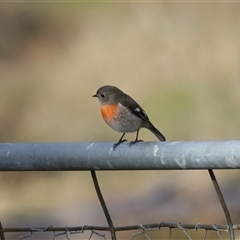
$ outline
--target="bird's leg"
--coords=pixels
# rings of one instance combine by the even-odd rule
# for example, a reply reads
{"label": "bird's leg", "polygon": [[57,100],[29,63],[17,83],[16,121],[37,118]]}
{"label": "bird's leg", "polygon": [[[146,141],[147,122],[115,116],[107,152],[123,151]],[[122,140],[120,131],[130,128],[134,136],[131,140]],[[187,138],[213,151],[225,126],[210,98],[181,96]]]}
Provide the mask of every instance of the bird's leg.
{"label": "bird's leg", "polygon": [[113,145],[113,150],[115,150],[115,148],[123,142],[128,141],[126,139],[122,140],[125,134],[124,132],[123,135],[121,137],[118,142]]}
{"label": "bird's leg", "polygon": [[130,147],[134,144],[138,142],[143,142],[143,140],[138,140],[138,138],[139,130],[138,130],[136,135],[136,139],[135,140],[130,142],[129,147]]}

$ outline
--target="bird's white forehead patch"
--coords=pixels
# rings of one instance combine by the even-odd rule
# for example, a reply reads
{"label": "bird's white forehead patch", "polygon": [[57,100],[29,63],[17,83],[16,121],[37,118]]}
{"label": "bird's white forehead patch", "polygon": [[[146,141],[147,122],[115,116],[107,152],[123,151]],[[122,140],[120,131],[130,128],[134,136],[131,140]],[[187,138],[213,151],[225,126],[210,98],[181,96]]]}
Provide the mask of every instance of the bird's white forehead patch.
{"label": "bird's white forehead patch", "polygon": [[137,107],[137,108],[134,109],[135,111],[140,112],[141,110],[141,109]]}

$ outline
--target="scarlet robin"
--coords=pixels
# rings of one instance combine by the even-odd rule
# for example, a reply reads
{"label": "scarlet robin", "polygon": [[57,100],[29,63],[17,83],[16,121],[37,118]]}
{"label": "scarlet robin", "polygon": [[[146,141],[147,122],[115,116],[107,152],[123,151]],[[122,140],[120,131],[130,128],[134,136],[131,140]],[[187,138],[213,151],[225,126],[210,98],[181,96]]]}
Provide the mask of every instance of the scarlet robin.
{"label": "scarlet robin", "polygon": [[123,133],[119,141],[113,145],[113,150],[121,143],[126,141],[126,139],[122,140],[126,132],[136,132],[136,139],[130,142],[129,146],[138,142],[143,141],[138,139],[138,136],[140,128],[146,128],[150,130],[161,142],[166,140],[162,133],[161,133],[153,126],[144,110],[140,107],[138,103],[135,101],[128,95],[123,92],[115,86],[106,85],[98,89],[96,94],[91,97],[97,97],[101,105],[101,113],[105,122],[114,130]]}

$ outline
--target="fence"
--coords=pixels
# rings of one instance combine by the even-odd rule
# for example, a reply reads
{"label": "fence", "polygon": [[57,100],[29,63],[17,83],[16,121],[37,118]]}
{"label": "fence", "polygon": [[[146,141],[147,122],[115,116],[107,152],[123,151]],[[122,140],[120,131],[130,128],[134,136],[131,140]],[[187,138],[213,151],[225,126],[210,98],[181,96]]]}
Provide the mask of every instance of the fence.
{"label": "fence", "polygon": [[[0,171],[59,171],[68,170],[91,171],[92,180],[108,224],[108,226],[89,226],[87,225],[75,227],[56,227],[48,226],[44,228],[31,227],[25,228],[10,228],[4,227],[0,223],[0,239],[5,240],[8,232],[20,232],[19,239],[34,239],[35,234],[52,233],[50,239],[56,239],[61,236],[68,240],[74,235],[83,234],[89,231],[88,240],[95,237],[106,239],[106,235],[101,232],[110,232],[112,240],[117,239],[116,234],[118,232],[136,230],[129,239],[136,239],[140,234],[146,239],[151,239],[150,233],[154,231],[161,231],[164,229],[169,229],[165,239],[172,239],[172,230],[176,229],[182,231],[186,239],[192,239],[190,230],[196,231],[203,230],[202,238],[206,240],[208,231],[215,231],[219,239],[228,238],[235,239],[235,233],[240,230],[240,225],[232,223],[231,217],[216,178],[212,169],[240,169],[240,141],[213,141],[193,142],[168,142],[140,143],[129,148],[127,143],[123,143],[114,151],[112,147],[113,143],[8,143],[0,144]],[[209,173],[210,178],[213,184],[225,215],[227,225],[205,224],[200,223],[192,224],[170,223],[162,222],[150,224],[139,224],[131,226],[114,226],[100,189],[95,171],[106,170],[170,170],[173,169],[177,170],[184,169],[206,169]]]}

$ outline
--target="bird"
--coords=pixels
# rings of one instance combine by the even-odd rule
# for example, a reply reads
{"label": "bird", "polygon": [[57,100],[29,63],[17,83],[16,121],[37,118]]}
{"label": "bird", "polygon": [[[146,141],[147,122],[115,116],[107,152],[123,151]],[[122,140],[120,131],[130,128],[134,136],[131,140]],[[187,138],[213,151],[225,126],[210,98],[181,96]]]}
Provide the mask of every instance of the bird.
{"label": "bird", "polygon": [[118,142],[113,145],[113,149],[114,149],[123,142],[128,141],[125,139],[123,139],[125,133],[132,132],[136,132],[136,136],[135,140],[129,143],[129,147],[134,144],[138,142],[144,141],[138,139],[139,130],[142,128],[146,128],[152,132],[160,141],[166,141],[166,139],[162,133],[156,128],[154,126],[150,121],[146,113],[135,100],[115,86],[106,85],[99,88],[96,93],[91,97],[97,97],[100,103],[101,107],[101,113],[104,120],[109,127],[118,132],[123,133],[121,137]]}

